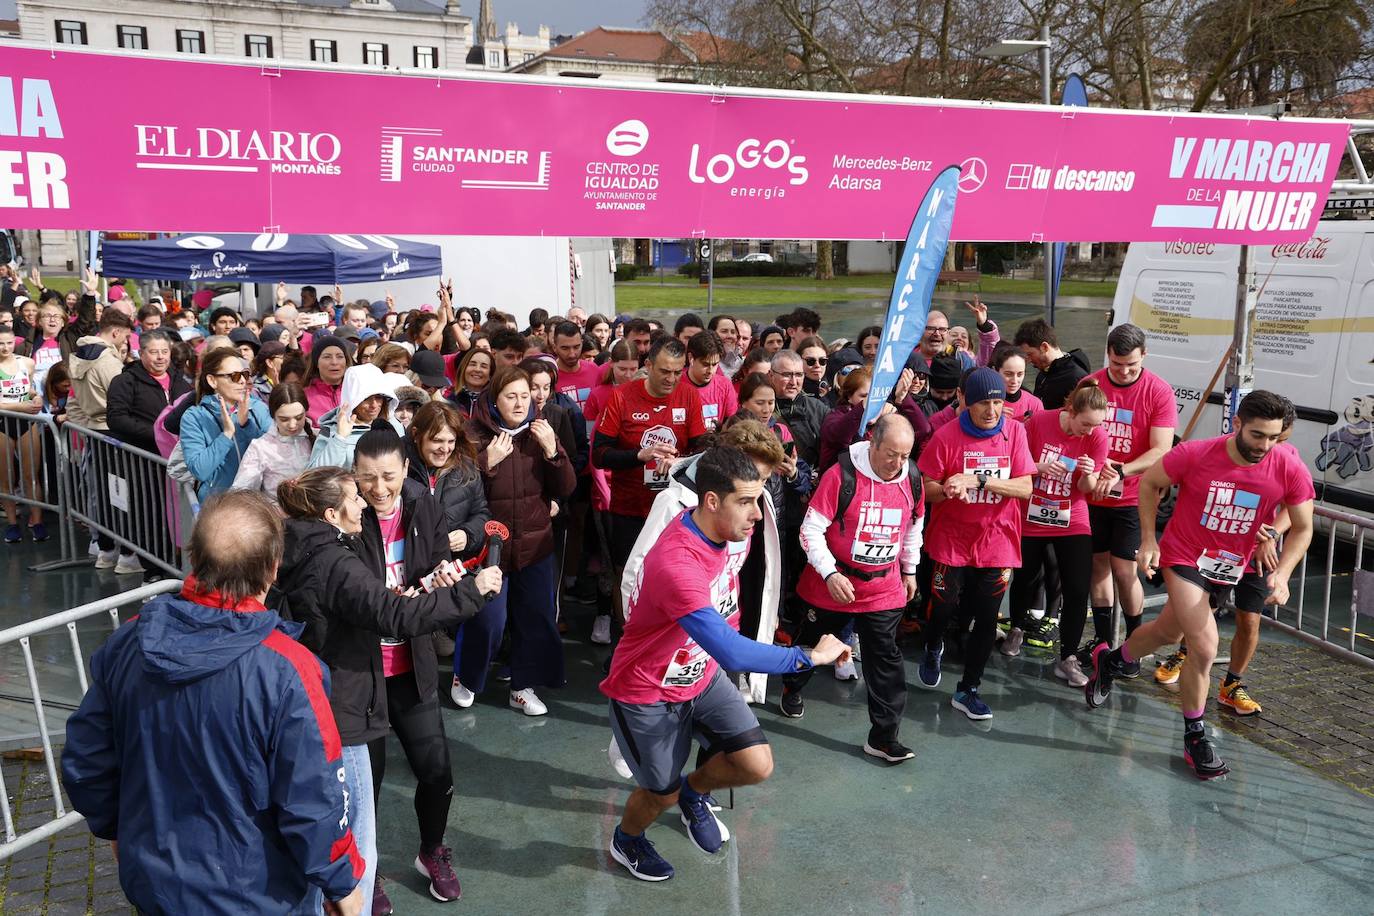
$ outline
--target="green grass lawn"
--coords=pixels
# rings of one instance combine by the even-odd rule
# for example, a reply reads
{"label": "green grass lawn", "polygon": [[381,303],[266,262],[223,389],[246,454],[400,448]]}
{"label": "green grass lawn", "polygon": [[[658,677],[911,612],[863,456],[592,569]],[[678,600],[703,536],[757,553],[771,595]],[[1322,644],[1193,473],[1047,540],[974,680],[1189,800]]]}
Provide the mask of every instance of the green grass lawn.
{"label": "green grass lawn", "polygon": [[[716,281],[717,299],[729,289],[769,290],[792,294],[792,298],[771,300],[747,299],[748,303],[769,304],[784,304],[791,302],[826,300],[820,293],[841,293],[846,290],[875,290],[890,291],[895,277],[891,274],[864,274],[819,281],[811,277],[751,277],[721,278]],[[983,295],[1012,294],[1041,295],[1045,286],[1041,281],[984,276],[976,289]],[[1060,295],[1098,296],[1110,298],[1115,295],[1117,280],[1113,278],[1106,281],[1064,280],[1060,287]],[[660,287],[660,280],[656,274],[642,276],[633,281],[617,283],[617,302],[627,293],[649,286]],[[698,288],[697,280],[675,274],[664,274],[662,287]],[[962,291],[970,291],[969,286],[963,286]],[[702,287],[702,303],[705,295]]]}
{"label": "green grass lawn", "polygon": [[[707,302],[707,289],[694,284],[650,284],[635,282],[617,284],[615,294],[617,312],[637,315],[654,310],[705,310]],[[854,293],[845,289],[820,287],[809,289],[772,289],[762,285],[740,288],[725,287],[718,285],[714,292],[713,303],[717,310],[733,309],[742,306],[770,306],[820,302],[833,303],[851,301],[857,297]]]}

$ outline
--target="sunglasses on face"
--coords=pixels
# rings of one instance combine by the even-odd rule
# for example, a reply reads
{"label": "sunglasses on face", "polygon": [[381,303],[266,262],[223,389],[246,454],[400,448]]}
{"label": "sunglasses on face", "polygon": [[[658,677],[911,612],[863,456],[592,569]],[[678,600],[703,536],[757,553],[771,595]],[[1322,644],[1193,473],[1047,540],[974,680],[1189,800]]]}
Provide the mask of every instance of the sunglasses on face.
{"label": "sunglasses on face", "polygon": [[828,364],[828,357],[805,357],[804,360],[805,364],[810,367],[825,366]]}
{"label": "sunglasses on face", "polygon": [[215,374],[215,377],[227,379],[235,383],[242,383],[246,381],[250,378],[250,373],[243,371],[234,371],[232,372]]}

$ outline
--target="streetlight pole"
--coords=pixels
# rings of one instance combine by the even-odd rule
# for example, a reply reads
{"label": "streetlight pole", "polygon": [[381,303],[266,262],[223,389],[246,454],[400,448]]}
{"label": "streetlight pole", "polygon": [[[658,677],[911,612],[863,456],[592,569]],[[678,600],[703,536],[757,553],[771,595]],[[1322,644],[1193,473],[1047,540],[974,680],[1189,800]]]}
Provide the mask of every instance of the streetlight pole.
{"label": "streetlight pole", "polygon": [[[1042,24],[1040,36],[1041,46],[1039,50],[1041,67],[1042,91],[1042,103],[1047,106],[1052,104],[1050,31],[1048,24]],[[1043,254],[1045,266],[1045,288],[1044,295],[1046,319],[1053,327],[1055,321],[1055,296],[1053,272],[1054,268],[1054,243],[1046,241],[1043,245]]]}
{"label": "streetlight pole", "polygon": [[[1052,104],[1051,57],[1051,42],[1049,25],[1041,25],[1039,40],[1027,40],[1005,39],[984,47],[978,52],[979,56],[994,58],[1015,57],[1034,50],[1039,52],[1041,75],[1041,102],[1046,105]],[[1053,280],[1054,244],[1050,242],[1043,242],[1043,251],[1045,289],[1044,302],[1047,319],[1052,325],[1055,317]]]}

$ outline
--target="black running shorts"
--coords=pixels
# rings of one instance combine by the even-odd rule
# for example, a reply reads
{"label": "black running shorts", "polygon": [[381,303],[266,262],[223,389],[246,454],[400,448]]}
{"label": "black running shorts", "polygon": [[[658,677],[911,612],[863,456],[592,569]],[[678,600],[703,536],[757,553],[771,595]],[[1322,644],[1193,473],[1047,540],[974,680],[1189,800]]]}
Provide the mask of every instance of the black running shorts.
{"label": "black running shorts", "polygon": [[1138,506],[1117,506],[1105,507],[1090,504],[1088,508],[1092,535],[1092,549],[1094,554],[1109,552],[1112,556],[1134,562],[1141,542],[1141,532]]}

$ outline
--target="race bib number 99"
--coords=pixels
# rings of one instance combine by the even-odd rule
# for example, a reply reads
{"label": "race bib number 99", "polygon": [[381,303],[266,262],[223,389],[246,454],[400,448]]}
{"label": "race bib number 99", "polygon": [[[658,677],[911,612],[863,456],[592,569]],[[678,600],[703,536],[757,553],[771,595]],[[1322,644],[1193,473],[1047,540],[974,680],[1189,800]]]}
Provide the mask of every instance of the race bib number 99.
{"label": "race bib number 99", "polygon": [[1069,528],[1071,517],[1071,500],[1048,497],[1038,493],[1033,495],[1029,502],[1027,514],[1027,521],[1035,524],[1058,528]]}

